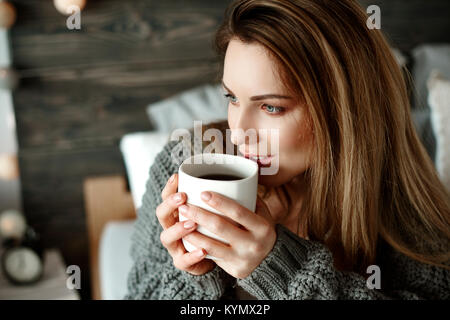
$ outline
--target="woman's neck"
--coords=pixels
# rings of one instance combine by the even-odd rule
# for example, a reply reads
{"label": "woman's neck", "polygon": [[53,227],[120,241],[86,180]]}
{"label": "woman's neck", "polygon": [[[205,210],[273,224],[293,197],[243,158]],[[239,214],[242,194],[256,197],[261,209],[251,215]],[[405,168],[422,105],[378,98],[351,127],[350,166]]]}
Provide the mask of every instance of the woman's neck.
{"label": "woman's neck", "polygon": [[306,188],[303,174],[296,176],[288,182],[278,187],[277,193],[282,191],[287,201],[286,205],[288,209],[277,213],[273,218],[275,222],[281,224],[297,235],[303,236],[299,234],[299,218],[305,194]]}

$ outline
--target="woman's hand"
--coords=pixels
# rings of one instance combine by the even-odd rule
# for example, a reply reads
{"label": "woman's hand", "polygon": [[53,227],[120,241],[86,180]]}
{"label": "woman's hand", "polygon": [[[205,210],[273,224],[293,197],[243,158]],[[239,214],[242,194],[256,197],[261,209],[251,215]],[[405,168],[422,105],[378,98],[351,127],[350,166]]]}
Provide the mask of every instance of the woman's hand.
{"label": "woman's hand", "polygon": [[178,184],[178,174],[174,174],[168,181],[161,193],[163,201],[156,209],[156,214],[160,224],[164,229],[160,236],[161,244],[167,249],[173,260],[174,266],[179,269],[190,273],[194,275],[201,275],[213,269],[215,265],[213,261],[208,259],[204,260],[206,254],[202,248],[191,253],[187,253],[181,240],[181,238],[187,235],[196,229],[196,224],[190,220],[178,222],[178,207],[184,204],[186,200],[186,193],[176,193]]}
{"label": "woman's hand", "polygon": [[[227,241],[228,245],[197,232],[192,232],[182,237],[198,248],[204,248],[208,254],[217,258],[216,263],[229,274],[236,278],[246,278],[259,265],[272,249],[276,240],[276,233],[275,226],[266,207],[260,202],[255,214],[235,201],[217,193],[213,192],[202,192],[201,196],[204,202],[224,215],[223,217],[214,213],[196,206],[188,204],[179,207],[179,212],[189,219]],[[242,227],[237,226],[230,222],[227,218],[231,219]],[[211,196],[208,200],[207,194]]]}

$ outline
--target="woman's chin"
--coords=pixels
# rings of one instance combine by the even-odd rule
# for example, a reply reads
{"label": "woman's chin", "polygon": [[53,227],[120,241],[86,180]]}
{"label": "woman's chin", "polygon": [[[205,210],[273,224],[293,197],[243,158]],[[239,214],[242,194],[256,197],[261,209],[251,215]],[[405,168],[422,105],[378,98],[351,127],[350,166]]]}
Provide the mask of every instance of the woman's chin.
{"label": "woman's chin", "polygon": [[263,185],[267,187],[276,187],[281,185],[283,184],[278,181],[279,180],[277,176],[278,175],[261,175],[260,171],[258,174],[258,184]]}

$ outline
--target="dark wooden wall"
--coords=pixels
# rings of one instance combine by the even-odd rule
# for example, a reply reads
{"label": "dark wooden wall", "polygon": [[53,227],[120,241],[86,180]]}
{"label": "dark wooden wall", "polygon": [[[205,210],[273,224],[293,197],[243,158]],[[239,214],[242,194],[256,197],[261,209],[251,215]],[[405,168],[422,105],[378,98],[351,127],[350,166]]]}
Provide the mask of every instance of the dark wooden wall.
{"label": "dark wooden wall", "polygon": [[[211,48],[212,36],[223,16],[228,0],[132,0],[89,0],[81,18],[82,29],[70,31],[66,27],[66,18],[57,12],[51,1],[29,0],[14,0],[18,13],[18,20],[10,32],[14,67],[18,69],[22,77],[21,85],[14,93],[14,105],[16,114],[24,211],[29,221],[42,234],[46,247],[60,247],[67,264],[78,264],[82,271],[82,299],[90,298],[88,251],[82,189],[82,181],[87,175],[126,174],[118,146],[120,138],[128,132],[152,130],[144,110],[148,104],[197,85],[214,81],[218,71],[218,64]],[[423,42],[449,42],[450,0],[362,0],[363,5],[378,4],[382,11],[382,28],[399,48],[406,51]]]}
{"label": "dark wooden wall", "polygon": [[88,1],[81,17],[81,31],[67,30],[66,18],[57,12],[51,1],[13,0],[19,17],[11,33],[11,41],[14,67],[21,73],[22,83],[14,94],[14,105],[16,114],[24,211],[29,222],[42,234],[46,247],[60,247],[67,264],[78,264],[82,271],[82,298],[90,298],[89,283],[88,250],[82,189],[82,181],[86,176],[125,173],[118,145],[120,138],[128,132],[152,130],[145,112],[146,105],[191,87],[216,80],[218,65],[211,46],[211,39],[222,18],[227,2],[222,0],[156,1],[132,0]]}

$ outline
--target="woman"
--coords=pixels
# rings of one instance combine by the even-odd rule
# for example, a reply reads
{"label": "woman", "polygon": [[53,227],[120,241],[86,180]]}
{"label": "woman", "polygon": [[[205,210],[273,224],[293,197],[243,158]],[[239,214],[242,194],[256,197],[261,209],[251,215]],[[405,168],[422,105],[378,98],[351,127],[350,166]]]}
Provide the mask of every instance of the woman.
{"label": "woman", "polygon": [[[279,169],[276,175],[259,177],[260,189],[256,214],[250,212],[232,200],[210,191],[204,201],[245,227],[239,229],[220,216],[186,203],[186,194],[177,193],[177,172],[180,159],[174,159],[180,144],[174,141],[168,143],[151,168],[147,189],[135,228],[132,250],[134,265],[129,275],[127,299],[217,299],[230,298],[291,299],[450,299],[450,269],[449,265],[450,215],[449,197],[413,127],[405,80],[380,30],[369,30],[366,25],[367,16],[356,1],[272,0],[240,0],[231,4],[215,39],[216,48],[223,61],[223,86],[229,102],[227,123],[232,132],[231,139],[242,155],[259,154],[262,144],[270,144],[267,137],[258,136],[257,142],[251,145],[238,129],[277,129],[279,133],[278,157]],[[195,231],[200,224],[231,243],[228,247]],[[182,237],[194,244],[199,250],[187,254],[181,242]],[[191,220],[182,224],[175,218],[179,210]],[[215,262],[205,258],[206,252],[223,259]]]}

